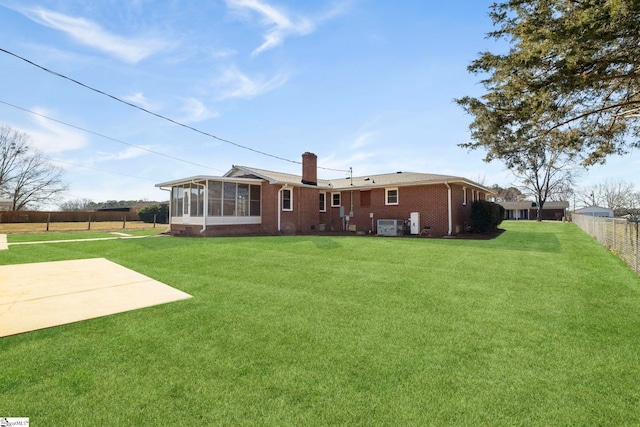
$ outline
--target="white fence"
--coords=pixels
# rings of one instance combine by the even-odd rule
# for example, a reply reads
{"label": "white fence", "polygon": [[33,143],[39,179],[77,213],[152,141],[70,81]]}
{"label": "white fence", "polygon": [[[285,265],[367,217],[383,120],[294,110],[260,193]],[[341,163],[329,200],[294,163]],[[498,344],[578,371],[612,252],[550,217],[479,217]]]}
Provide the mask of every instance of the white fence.
{"label": "white fence", "polygon": [[572,216],[572,221],[583,230],[592,236],[600,243],[612,251],[628,264],[635,272],[640,273],[639,245],[639,237],[638,222],[620,218],[599,217],[574,213]]}

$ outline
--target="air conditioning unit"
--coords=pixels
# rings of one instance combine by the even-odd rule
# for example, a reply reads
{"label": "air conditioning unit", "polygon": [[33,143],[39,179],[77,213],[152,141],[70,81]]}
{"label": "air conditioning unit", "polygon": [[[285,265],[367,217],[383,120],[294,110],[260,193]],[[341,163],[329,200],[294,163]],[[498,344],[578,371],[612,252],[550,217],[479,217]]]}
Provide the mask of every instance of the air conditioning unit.
{"label": "air conditioning unit", "polygon": [[400,236],[404,234],[404,220],[388,219],[378,219],[377,222],[377,235],[384,236]]}

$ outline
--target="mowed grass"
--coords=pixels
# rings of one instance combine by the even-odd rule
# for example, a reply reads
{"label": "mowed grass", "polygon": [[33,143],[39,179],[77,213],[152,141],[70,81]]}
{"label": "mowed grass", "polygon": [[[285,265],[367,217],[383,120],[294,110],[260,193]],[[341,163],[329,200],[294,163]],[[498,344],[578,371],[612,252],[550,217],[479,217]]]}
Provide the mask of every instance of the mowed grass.
{"label": "mowed grass", "polygon": [[503,224],[506,232],[490,241],[405,238],[298,236],[242,238],[155,238],[16,246],[0,254],[0,264],[97,257],[105,257],[191,294],[192,299],[0,339],[0,415],[28,417],[37,425],[162,425],[175,422],[196,425],[640,425],[640,279],[617,258],[572,224],[512,222]]}
{"label": "mowed grass", "polygon": [[6,235],[8,243],[42,242],[49,241],[60,241],[86,239],[97,239],[116,238],[125,236],[151,236],[159,234],[165,231],[165,229],[155,229],[152,228],[148,229],[122,230],[109,232],[103,231],[82,231],[70,232],[22,233],[14,233]]}

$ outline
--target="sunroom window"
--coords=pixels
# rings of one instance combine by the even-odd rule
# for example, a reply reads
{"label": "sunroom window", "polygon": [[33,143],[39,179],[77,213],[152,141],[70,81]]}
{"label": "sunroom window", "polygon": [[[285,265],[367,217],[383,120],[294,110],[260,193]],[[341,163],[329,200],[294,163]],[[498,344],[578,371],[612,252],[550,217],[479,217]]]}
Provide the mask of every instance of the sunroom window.
{"label": "sunroom window", "polygon": [[257,216],[261,216],[261,186],[244,183],[214,181],[210,180],[208,183],[208,216],[215,217],[236,217]]}

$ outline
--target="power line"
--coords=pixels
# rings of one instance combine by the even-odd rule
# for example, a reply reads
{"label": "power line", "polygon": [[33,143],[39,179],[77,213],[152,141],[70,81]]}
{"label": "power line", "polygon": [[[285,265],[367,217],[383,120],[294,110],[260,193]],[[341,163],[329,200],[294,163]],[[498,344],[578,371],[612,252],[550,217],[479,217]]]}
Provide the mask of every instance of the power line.
{"label": "power line", "polygon": [[[302,162],[288,159],[248,147],[214,135],[191,126],[154,112],[117,97],[101,90],[88,85],[55,71],[49,69],[14,53],[0,47],[0,51],[19,59],[46,72],[74,83],[80,86],[110,98],[116,101],[154,116],[203,135],[231,145],[269,157],[288,162],[298,164]],[[348,170],[344,170],[318,167],[320,169],[343,172],[349,172]]]}
{"label": "power line", "polygon": [[72,166],[108,173],[122,176],[151,181],[157,182],[159,180],[154,180],[154,179],[136,176],[134,175],[117,172],[110,171],[93,167],[82,165],[75,164],[57,159],[52,159],[52,161],[56,163],[60,163]]}
{"label": "power line", "polygon": [[220,172],[224,172],[222,170],[183,159],[146,148],[120,140],[71,124],[45,115],[10,103],[5,101],[0,100],[0,103],[47,119],[59,123],[63,125],[83,131],[109,140],[129,146],[177,161]]}

